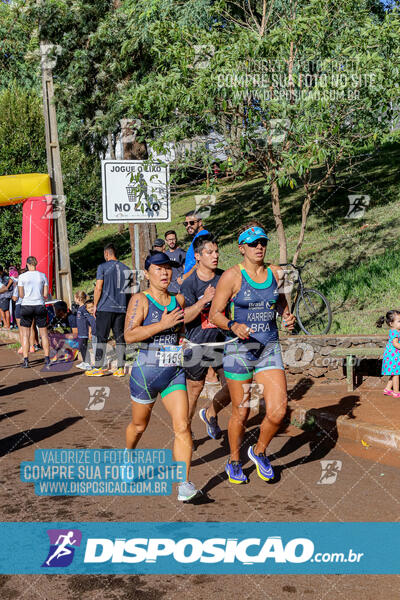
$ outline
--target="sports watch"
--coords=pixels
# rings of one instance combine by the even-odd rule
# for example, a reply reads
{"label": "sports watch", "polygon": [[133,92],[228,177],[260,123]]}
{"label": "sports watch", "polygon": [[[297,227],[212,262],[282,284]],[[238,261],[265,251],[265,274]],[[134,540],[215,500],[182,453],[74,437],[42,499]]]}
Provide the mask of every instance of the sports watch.
{"label": "sports watch", "polygon": [[229,320],[227,325],[229,330],[231,330],[233,325],[237,322],[233,320]]}

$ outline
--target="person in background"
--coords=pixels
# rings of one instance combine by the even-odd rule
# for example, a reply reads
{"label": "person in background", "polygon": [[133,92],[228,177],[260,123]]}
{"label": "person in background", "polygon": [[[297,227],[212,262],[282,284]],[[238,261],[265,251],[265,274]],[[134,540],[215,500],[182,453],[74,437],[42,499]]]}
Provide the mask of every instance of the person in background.
{"label": "person in background", "polygon": [[376,322],[376,327],[381,328],[384,322],[390,328],[388,341],[383,355],[381,375],[389,376],[388,382],[383,392],[384,395],[400,398],[400,389],[399,385],[400,375],[400,311],[396,310],[389,310],[386,315],[380,317]]}
{"label": "person in background", "polygon": [[76,358],[78,347],[78,343],[77,339],[78,335],[77,322],[76,316],[68,308],[67,304],[63,301],[59,301],[54,304],[55,315],[49,324],[50,338],[52,348],[56,351],[56,355],[52,357],[52,362],[66,361],[70,362]]}
{"label": "person in background", "polygon": [[17,283],[19,274],[17,268],[14,266],[9,266],[9,276],[12,280],[12,284],[11,288],[12,292],[11,301],[11,329],[16,329],[17,327],[16,314],[15,316],[16,301],[17,300],[13,298],[18,298],[18,288]]}
{"label": "person in background", "polygon": [[38,260],[33,256],[29,256],[26,262],[27,271],[19,276],[18,281],[18,293],[21,300],[21,316],[20,325],[22,330],[23,368],[29,368],[28,351],[29,353],[29,339],[33,320],[35,320],[40,332],[45,358],[45,366],[50,367],[49,349],[50,351],[47,327],[47,312],[45,306],[45,300],[48,295],[48,282],[45,274],[36,270]]}
{"label": "person in background", "polygon": [[157,238],[154,243],[152,247],[152,250],[155,251],[164,252],[165,248],[165,242],[163,239],[159,238]]}
{"label": "person in background", "polygon": [[196,264],[196,261],[194,253],[193,243],[196,238],[201,235],[205,235],[211,233],[204,228],[201,215],[193,211],[189,211],[185,216],[185,220],[183,224],[186,228],[188,235],[193,236],[192,242],[188,249],[186,255],[185,260],[184,275],[190,272]]}
{"label": "person in background", "polygon": [[88,315],[86,306],[87,296],[84,291],[77,291],[74,296],[74,300],[77,307],[76,318],[76,322],[78,335],[79,351],[81,355],[82,362],[76,365],[76,368],[86,371],[91,369],[90,359],[90,355],[88,351],[89,323],[87,316]]}
{"label": "person in background", "polygon": [[86,372],[86,376],[99,377],[108,374],[108,369],[105,365],[106,353],[106,348],[111,328],[116,342],[117,368],[113,375],[115,377],[125,377],[125,350],[124,327],[127,304],[130,297],[129,290],[132,271],[128,266],[117,260],[116,249],[112,243],[105,245],[104,252],[105,263],[98,265],[94,295],[94,309],[93,313],[96,318],[96,326],[97,338],[95,362],[95,368]]}
{"label": "person in background", "polygon": [[213,343],[225,341],[225,335],[209,321],[209,312],[216,286],[223,272],[218,266],[219,255],[217,243],[212,234],[198,237],[194,242],[195,255],[197,260],[197,267],[185,280],[180,288],[185,300],[185,311],[184,320],[186,327],[185,338],[191,342],[199,346],[186,349],[184,367],[188,392],[189,412],[189,422],[191,423],[198,399],[204,387],[210,365],[217,369],[221,380],[222,388],[214,397],[213,401],[207,409],[200,410],[200,417],[206,426],[207,434],[214,439],[219,439],[221,432],[217,420],[217,415],[220,410],[229,404],[230,400],[229,392],[224,377],[222,365],[223,347],[208,347]]}
{"label": "person in background", "polygon": [[59,333],[71,333],[75,336],[79,335],[78,334],[77,323],[76,317],[68,308],[67,304],[63,301],[59,301],[54,304],[55,316],[51,321],[48,329],[54,330],[58,330]]}
{"label": "person in background", "polygon": [[96,351],[96,345],[97,341],[96,330],[96,318],[94,315],[94,303],[92,299],[90,299],[85,302],[85,306],[87,311],[85,315],[88,322],[89,328],[89,337],[91,341],[92,345],[92,349],[95,357]]}
{"label": "person in background", "polygon": [[2,266],[0,266],[0,317],[3,322],[3,326],[5,330],[10,330],[10,302],[13,292],[13,281],[7,274]]}
{"label": "person in background", "polygon": [[177,239],[177,235],[174,230],[170,230],[165,233],[165,239],[167,246],[165,252],[172,262],[173,261],[179,266],[172,266],[172,277],[170,285],[167,290],[171,293],[179,293],[182,282],[181,276],[183,275],[185,263],[186,253],[182,248],[178,246]]}
{"label": "person in background", "polygon": [[[15,303],[15,317],[18,330],[21,347],[18,350],[18,354],[23,354],[22,341],[22,330],[20,326],[21,316],[21,308],[22,298],[19,297],[18,292],[18,285],[16,285],[13,291],[12,301]],[[33,322],[31,328],[30,341],[30,345],[29,352],[34,353],[35,349],[34,344],[35,344],[34,325]],[[19,274],[17,270],[17,273],[19,275],[26,271],[26,269],[20,269]]]}
{"label": "person in background", "polygon": [[218,178],[221,173],[221,171],[217,162],[213,162],[212,164],[212,168],[214,177],[214,181],[218,179]]}

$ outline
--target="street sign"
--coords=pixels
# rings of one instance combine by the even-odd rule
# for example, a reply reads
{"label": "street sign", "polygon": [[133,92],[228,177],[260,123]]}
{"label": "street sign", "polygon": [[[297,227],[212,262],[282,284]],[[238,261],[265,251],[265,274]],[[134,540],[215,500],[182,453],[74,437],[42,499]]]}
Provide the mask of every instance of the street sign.
{"label": "street sign", "polygon": [[128,223],[171,222],[171,216],[169,186],[169,167],[159,162],[127,160],[102,160],[103,223]]}

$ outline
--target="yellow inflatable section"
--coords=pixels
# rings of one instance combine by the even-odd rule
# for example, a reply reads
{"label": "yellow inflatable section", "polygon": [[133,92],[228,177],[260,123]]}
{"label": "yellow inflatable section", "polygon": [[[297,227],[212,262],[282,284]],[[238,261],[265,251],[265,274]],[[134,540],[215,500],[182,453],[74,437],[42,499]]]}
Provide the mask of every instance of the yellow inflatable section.
{"label": "yellow inflatable section", "polygon": [[46,174],[32,173],[34,174],[25,174],[4,176],[0,176],[0,206],[3,206],[17,204],[22,202],[28,198],[45,196],[52,193],[51,188],[50,177]]}

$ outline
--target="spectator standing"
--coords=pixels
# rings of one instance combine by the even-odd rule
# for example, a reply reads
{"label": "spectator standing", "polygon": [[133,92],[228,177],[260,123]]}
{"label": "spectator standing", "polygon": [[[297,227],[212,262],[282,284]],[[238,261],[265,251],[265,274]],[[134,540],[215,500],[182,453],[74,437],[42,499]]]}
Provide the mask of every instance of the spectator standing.
{"label": "spectator standing", "polygon": [[185,216],[185,220],[183,224],[186,228],[187,233],[191,236],[193,236],[192,242],[187,251],[185,261],[184,274],[185,274],[192,270],[196,263],[194,252],[193,243],[198,236],[210,233],[204,228],[201,215],[193,211],[189,211]]}
{"label": "spectator standing", "polygon": [[152,247],[152,250],[155,251],[164,252],[165,248],[165,242],[163,239],[159,238],[157,239],[156,239]]}
{"label": "spectator standing", "polygon": [[116,377],[122,377],[126,374],[124,370],[125,362],[124,324],[129,292],[131,269],[117,259],[115,248],[113,244],[107,244],[104,249],[105,262],[98,266],[96,278],[96,284],[94,292],[94,307],[93,314],[96,318],[96,334],[97,340],[95,358],[95,368],[86,371],[86,375],[99,377],[107,374],[108,370],[105,366],[106,346],[111,329],[116,342],[117,364],[117,370],[112,374]]}
{"label": "spectator standing", "polygon": [[13,281],[7,274],[2,266],[0,266],[0,317],[3,322],[3,326],[5,330],[10,330],[10,303],[13,291]]}
{"label": "spectator standing", "polygon": [[15,297],[18,297],[18,288],[17,284],[19,273],[15,266],[10,266],[9,271],[9,276],[12,280],[12,284],[10,288],[12,290],[11,303],[11,328],[17,328],[16,313],[15,315],[16,306],[16,302]]}
{"label": "spectator standing", "polygon": [[[21,345],[18,350],[18,354],[23,354],[22,339],[22,330],[20,322],[21,320],[21,307],[22,299],[18,293],[18,277],[17,279],[17,283],[13,291],[12,301],[15,303],[15,317],[16,323],[18,330],[20,343]],[[36,329],[33,321],[32,323],[30,335],[30,347],[29,352],[33,353],[40,348],[36,345],[36,339],[35,334],[37,334]],[[20,269],[19,274],[17,270],[17,276],[27,271],[25,269]]]}
{"label": "spectator standing", "polygon": [[36,270],[38,260],[33,256],[29,256],[26,261],[27,271],[19,276],[18,281],[18,289],[19,297],[22,298],[21,305],[21,318],[20,322],[22,333],[23,362],[21,366],[24,368],[29,368],[29,362],[28,358],[30,330],[34,319],[35,319],[41,336],[42,344],[45,356],[45,365],[50,366],[49,351],[49,341],[47,327],[47,313],[45,305],[45,300],[48,295],[48,282],[44,273]]}
{"label": "spectator standing", "polygon": [[185,263],[186,253],[182,248],[178,246],[176,232],[173,230],[168,230],[165,235],[165,239],[167,247],[165,252],[170,259],[172,264],[177,264],[177,266],[172,266],[172,275],[171,282],[168,288],[168,292],[173,293],[179,293],[182,282],[181,276],[183,275]]}

